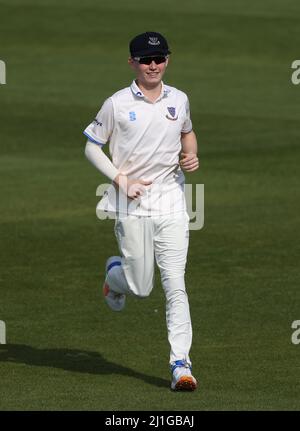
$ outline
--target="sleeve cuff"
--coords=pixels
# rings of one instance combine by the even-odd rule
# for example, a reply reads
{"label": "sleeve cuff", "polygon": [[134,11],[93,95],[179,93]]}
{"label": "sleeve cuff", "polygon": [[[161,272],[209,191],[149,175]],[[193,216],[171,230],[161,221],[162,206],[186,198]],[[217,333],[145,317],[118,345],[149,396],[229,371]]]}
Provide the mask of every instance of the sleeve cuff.
{"label": "sleeve cuff", "polygon": [[82,133],[92,142],[101,146],[106,145],[103,143],[98,141],[93,138],[85,131]]}
{"label": "sleeve cuff", "polygon": [[193,132],[193,128],[188,129],[190,130],[183,130],[180,132],[186,134],[191,132],[192,130]]}

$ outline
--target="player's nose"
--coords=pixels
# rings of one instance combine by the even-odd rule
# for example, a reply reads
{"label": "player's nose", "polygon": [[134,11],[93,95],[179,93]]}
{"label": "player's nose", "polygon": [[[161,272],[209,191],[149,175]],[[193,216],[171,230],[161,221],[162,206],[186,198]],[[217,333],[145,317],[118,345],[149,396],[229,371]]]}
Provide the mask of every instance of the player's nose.
{"label": "player's nose", "polygon": [[149,66],[151,70],[152,69],[156,69],[157,66],[154,60],[153,59]]}

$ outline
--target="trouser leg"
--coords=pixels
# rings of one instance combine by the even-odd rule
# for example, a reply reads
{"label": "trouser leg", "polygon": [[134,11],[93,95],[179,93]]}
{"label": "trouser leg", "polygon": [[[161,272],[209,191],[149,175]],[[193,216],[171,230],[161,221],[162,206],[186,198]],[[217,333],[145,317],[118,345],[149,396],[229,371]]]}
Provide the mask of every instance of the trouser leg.
{"label": "trouser leg", "polygon": [[192,341],[192,329],[188,299],[185,287],[184,277],[188,246],[189,237],[188,224],[188,218],[187,214],[170,218],[161,218],[156,225],[154,240],[155,253],[156,261],[160,270],[162,284],[166,298],[166,319],[168,334],[168,339],[171,347],[170,354],[170,363],[179,360],[185,360],[190,363],[189,353]]}
{"label": "trouser leg", "polygon": [[168,278],[163,280],[163,286],[166,298],[166,319],[168,334],[168,339],[171,347],[170,354],[170,363],[171,363],[177,360],[185,360],[190,364],[189,352],[191,347],[192,339],[192,328],[187,294],[185,288],[184,277],[177,278]]}
{"label": "trouser leg", "polygon": [[115,223],[115,233],[121,255],[121,265],[113,267],[109,272],[106,280],[111,289],[119,293],[129,293],[141,297],[145,297],[149,295],[153,287],[154,269],[153,229],[153,224],[151,219],[147,217],[127,216],[129,217],[117,219]]}

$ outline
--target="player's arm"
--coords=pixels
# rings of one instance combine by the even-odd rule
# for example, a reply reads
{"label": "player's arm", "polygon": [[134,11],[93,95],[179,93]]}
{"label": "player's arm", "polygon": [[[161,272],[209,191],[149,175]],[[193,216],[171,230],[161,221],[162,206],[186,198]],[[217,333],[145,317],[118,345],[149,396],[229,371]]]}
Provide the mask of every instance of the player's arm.
{"label": "player's arm", "polygon": [[128,179],[127,176],[122,174],[113,164],[107,155],[103,151],[101,146],[95,143],[88,140],[86,144],[85,150],[85,154],[87,158],[100,172],[111,180],[126,193],[127,196],[132,199],[137,199],[144,191],[144,185],[151,185],[151,182],[138,179]]}
{"label": "player's arm", "polygon": [[104,175],[113,181],[119,173],[118,169],[115,167],[107,155],[103,151],[100,145],[94,143],[88,140],[85,147],[85,155],[90,162]]}
{"label": "player's arm", "polygon": [[88,160],[104,175],[114,182],[130,198],[135,199],[144,192],[143,186],[151,184],[151,182],[135,179],[129,179],[124,175],[115,167],[110,159],[101,148],[109,141],[114,128],[114,109],[112,99],[108,97],[102,106],[95,119],[88,126],[84,131],[84,133],[88,138],[85,149],[85,154]]}
{"label": "player's arm", "polygon": [[197,139],[195,134],[193,130],[187,133],[181,133],[181,139],[182,151],[180,155],[181,157],[180,162],[180,166],[184,171],[188,172],[192,172],[198,169],[199,165],[199,162],[197,154],[198,150]]}

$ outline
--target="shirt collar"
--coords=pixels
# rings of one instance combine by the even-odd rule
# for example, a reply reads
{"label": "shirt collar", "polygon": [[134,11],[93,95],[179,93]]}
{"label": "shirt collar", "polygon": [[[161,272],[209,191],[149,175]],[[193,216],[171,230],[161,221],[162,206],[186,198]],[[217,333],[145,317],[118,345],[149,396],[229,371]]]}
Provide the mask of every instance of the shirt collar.
{"label": "shirt collar", "polygon": [[[141,90],[138,86],[135,80],[134,79],[130,87],[133,93],[136,97],[145,98],[145,97]],[[162,83],[162,88],[161,93],[157,101],[161,100],[163,97],[167,97],[171,90],[166,86],[165,86],[163,82]]]}

